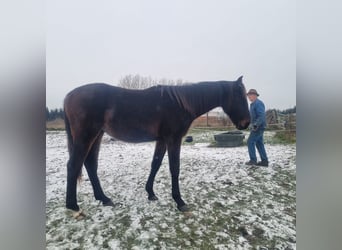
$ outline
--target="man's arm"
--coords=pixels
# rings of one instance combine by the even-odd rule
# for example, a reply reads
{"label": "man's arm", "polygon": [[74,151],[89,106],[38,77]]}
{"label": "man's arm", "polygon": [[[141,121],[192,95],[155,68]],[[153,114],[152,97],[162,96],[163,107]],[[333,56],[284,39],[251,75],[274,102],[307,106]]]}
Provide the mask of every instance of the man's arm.
{"label": "man's arm", "polygon": [[254,123],[253,124],[253,128],[254,128],[258,129],[265,121],[264,122],[265,111],[265,107],[263,103],[261,102],[257,102],[259,103],[256,103],[255,107],[256,119]]}

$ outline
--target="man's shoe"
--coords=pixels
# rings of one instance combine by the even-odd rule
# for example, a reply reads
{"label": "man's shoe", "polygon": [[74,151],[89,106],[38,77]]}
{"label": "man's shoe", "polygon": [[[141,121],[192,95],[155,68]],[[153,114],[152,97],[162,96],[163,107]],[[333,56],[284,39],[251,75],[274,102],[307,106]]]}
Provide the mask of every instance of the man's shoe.
{"label": "man's shoe", "polygon": [[261,161],[260,161],[255,165],[260,166],[268,167],[268,161],[263,160]]}
{"label": "man's shoe", "polygon": [[245,165],[257,165],[257,162],[255,161],[249,160],[251,161],[246,162]]}

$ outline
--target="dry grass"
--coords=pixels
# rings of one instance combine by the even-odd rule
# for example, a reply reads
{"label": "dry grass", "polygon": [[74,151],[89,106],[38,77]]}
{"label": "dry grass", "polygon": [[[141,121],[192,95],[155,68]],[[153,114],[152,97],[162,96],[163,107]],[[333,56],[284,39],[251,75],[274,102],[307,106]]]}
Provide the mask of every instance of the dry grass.
{"label": "dry grass", "polygon": [[64,130],[65,128],[64,120],[60,118],[50,121],[47,121],[46,124],[46,129],[49,130]]}

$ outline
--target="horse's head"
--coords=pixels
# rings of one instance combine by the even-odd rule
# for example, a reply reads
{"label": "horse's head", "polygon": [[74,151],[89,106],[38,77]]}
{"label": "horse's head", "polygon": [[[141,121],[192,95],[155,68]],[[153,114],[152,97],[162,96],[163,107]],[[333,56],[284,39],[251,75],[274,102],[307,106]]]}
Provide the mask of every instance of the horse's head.
{"label": "horse's head", "polygon": [[250,115],[248,107],[247,97],[246,94],[246,90],[242,81],[242,75],[238,80],[233,83],[231,88],[225,96],[223,102],[222,109],[227,113],[234,124],[239,130],[245,129],[249,126],[250,122]]}

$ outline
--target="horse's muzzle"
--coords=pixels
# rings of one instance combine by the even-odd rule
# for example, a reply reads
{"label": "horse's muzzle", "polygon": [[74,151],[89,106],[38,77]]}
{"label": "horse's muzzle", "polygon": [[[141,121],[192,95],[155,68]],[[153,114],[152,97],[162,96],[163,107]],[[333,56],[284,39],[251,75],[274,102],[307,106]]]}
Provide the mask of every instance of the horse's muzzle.
{"label": "horse's muzzle", "polygon": [[242,120],[242,121],[238,123],[237,127],[240,131],[241,130],[248,128],[249,124],[250,124],[250,120],[249,119],[247,120]]}

